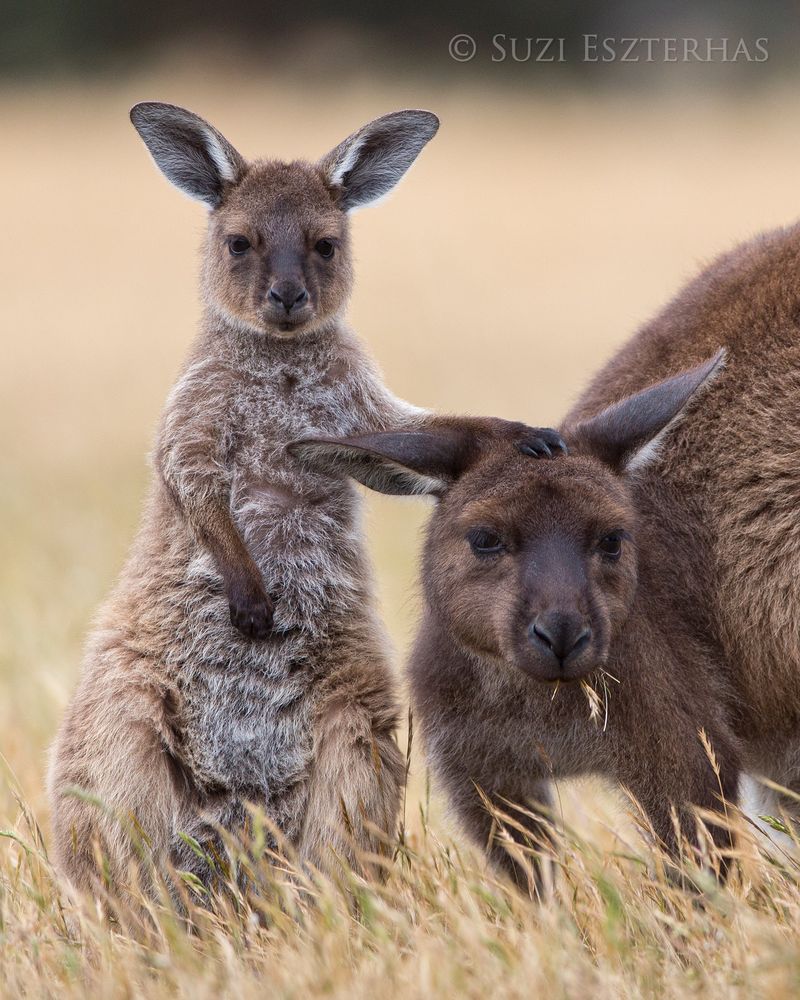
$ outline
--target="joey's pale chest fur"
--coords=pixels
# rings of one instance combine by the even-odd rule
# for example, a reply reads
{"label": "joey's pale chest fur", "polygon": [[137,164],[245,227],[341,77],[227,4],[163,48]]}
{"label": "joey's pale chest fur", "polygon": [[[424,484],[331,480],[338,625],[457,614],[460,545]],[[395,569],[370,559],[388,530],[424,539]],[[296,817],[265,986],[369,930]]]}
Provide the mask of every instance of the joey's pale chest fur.
{"label": "joey's pale chest fur", "polygon": [[229,406],[231,447],[231,513],[276,600],[275,614],[278,631],[302,626],[311,633],[330,626],[333,618],[353,612],[353,601],[361,597],[366,562],[360,530],[361,500],[350,483],[305,469],[284,450],[288,442],[305,434],[348,434],[369,417],[360,404],[359,392],[363,387],[362,360],[356,355],[343,362],[335,344],[327,338],[306,344],[270,343],[244,376],[234,382]]}
{"label": "joey's pale chest fur", "polygon": [[[296,437],[312,434],[342,435],[375,417],[369,405],[382,392],[365,357],[332,336],[291,343],[247,337],[243,340],[226,339],[227,350],[210,365],[190,366],[184,378],[192,393],[192,407],[202,415],[207,394],[209,406],[226,415],[220,430],[230,480],[230,511],[275,601],[275,634],[254,644],[230,625],[221,580],[211,558],[182,519],[177,519],[173,530],[185,532],[191,562],[186,581],[194,584],[194,614],[180,626],[194,635],[179,634],[171,670],[180,690],[181,750],[192,770],[209,787],[239,788],[242,795],[271,795],[303,778],[310,763],[314,682],[326,672],[325,646],[355,616],[369,623],[369,634],[380,634],[369,591],[370,570],[360,528],[361,498],[352,483],[307,469],[285,451],[285,445]],[[382,649],[373,650],[376,669],[382,669]],[[186,405],[178,394],[175,405]]]}

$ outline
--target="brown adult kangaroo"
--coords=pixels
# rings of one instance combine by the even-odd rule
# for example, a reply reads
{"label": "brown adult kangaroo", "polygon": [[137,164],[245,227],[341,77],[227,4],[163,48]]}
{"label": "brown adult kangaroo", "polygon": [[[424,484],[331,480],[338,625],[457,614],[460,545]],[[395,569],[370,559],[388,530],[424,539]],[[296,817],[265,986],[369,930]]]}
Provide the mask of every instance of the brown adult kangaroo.
{"label": "brown adult kangaroo", "polygon": [[[694,834],[693,805],[713,808],[736,797],[742,754],[736,727],[735,699],[714,619],[714,582],[710,537],[694,499],[665,487],[644,463],[654,455],[653,444],[721,364],[718,357],[631,397],[563,431],[571,455],[536,463],[509,442],[488,442],[476,447],[469,427],[447,433],[390,431],[335,440],[297,442],[289,447],[310,466],[337,472],[350,468],[358,480],[381,489],[393,469],[439,499],[428,529],[423,561],[424,616],[409,665],[415,719],[419,719],[430,763],[467,831],[523,886],[527,885],[526,865],[496,837],[487,799],[506,813],[514,802],[533,812],[551,806],[551,780],[595,772],[621,782],[639,798],[659,836],[670,849],[676,847],[673,808],[686,835]],[[607,685],[607,717],[592,719],[579,681],[588,677],[597,692]],[[526,814],[514,817],[527,833],[508,827],[520,842],[542,843],[543,829]],[[710,385],[680,427],[691,427],[698,409],[714,405]],[[699,732],[711,742],[720,770],[717,777]],[[716,823],[711,830],[722,846],[730,846],[726,831]],[[676,428],[665,447],[685,453]],[[467,449],[473,458],[466,467],[455,457]]]}
{"label": "brown adult kangaroo", "polygon": [[[348,212],[389,192],[437,130],[438,119],[426,111],[398,111],[364,126],[317,163],[247,162],[217,130],[195,115],[171,105],[148,103],[135,106],[130,117],[159,167],[175,185],[210,208],[202,271],[204,314],[199,336],[165,409],[155,453],[155,475],[141,527],[126,566],[89,639],[82,675],[53,749],[50,776],[56,858],[62,870],[81,888],[95,885],[98,851],[115,887],[124,885],[135,853],[128,831],[135,822],[158,867],[167,862],[207,880],[211,872],[181,837],[182,833],[218,851],[216,827],[235,830],[245,824],[247,801],[262,807],[303,859],[326,867],[337,857],[354,862],[360,850],[377,851],[395,823],[402,767],[394,737],[397,711],[384,634],[374,606],[371,575],[362,540],[359,497],[352,485],[302,468],[284,452],[287,441],[309,433],[348,435],[370,426],[449,427],[449,418],[435,418],[393,397],[343,318],[353,279]],[[537,433],[521,425],[476,418],[469,423],[479,438],[508,436],[540,454],[559,443],[554,432]],[[72,793],[75,788],[103,801],[102,808]]]}
{"label": "brown adult kangaroo", "polygon": [[[561,426],[571,457],[533,464],[507,446],[482,448],[469,468],[455,470],[437,435],[378,434],[339,442],[298,444],[296,451],[329,468],[347,468],[348,455],[359,454],[358,477],[369,464],[421,472],[441,498],[430,525],[424,559],[425,615],[410,665],[414,706],[423,726],[431,762],[468,829],[483,843],[490,842],[491,821],[472,782],[493,799],[549,804],[549,778],[595,771],[620,780],[638,796],[664,843],[676,846],[669,806],[674,806],[687,834],[693,829],[688,807],[741,799],[743,778],[755,772],[800,792],[800,253],[800,226],[759,237],[718,259],[633,338],[592,383]],[[607,722],[598,728],[588,720],[583,695],[575,684],[562,684],[553,698],[552,681],[583,678],[599,671],[610,673]],[[492,855],[521,879],[523,874],[506,851],[492,845]],[[718,778],[697,733],[702,730],[717,757]],[[711,830],[723,846],[729,838],[718,825]],[[692,394],[713,374],[715,379],[692,401]],[[725,364],[716,359],[707,360],[723,345]]]}

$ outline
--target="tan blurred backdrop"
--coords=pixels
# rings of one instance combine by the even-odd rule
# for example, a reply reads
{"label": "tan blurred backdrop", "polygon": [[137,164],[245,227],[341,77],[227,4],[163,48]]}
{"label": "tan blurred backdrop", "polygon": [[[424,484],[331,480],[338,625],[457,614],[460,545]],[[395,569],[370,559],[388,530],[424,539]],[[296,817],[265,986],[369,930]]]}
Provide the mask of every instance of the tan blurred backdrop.
{"label": "tan blurred backdrop", "polygon": [[[561,92],[554,98],[492,84],[363,80],[298,90],[280,78],[227,69],[203,70],[188,63],[95,82],[10,84],[0,89],[2,216],[0,315],[0,752],[41,819],[47,819],[42,782],[45,749],[79,669],[81,643],[92,613],[118,571],[135,526],[148,472],[145,459],[163,399],[176,374],[198,320],[197,269],[204,210],[180,196],[156,171],[126,117],[135,100],[162,99],[187,106],[212,120],[246,155],[318,156],[367,119],[407,105],[433,109],[442,117],[441,132],[391,199],[353,219],[358,272],[351,319],[378,359],[393,390],[419,404],[443,410],[490,413],[541,423],[556,422],[594,369],[706,259],[759,230],[788,222],[800,212],[798,98],[778,84],[752,98]],[[400,654],[406,649],[417,610],[415,570],[424,505],[369,496],[369,524],[385,613]],[[15,810],[10,783],[0,780],[0,827]]]}

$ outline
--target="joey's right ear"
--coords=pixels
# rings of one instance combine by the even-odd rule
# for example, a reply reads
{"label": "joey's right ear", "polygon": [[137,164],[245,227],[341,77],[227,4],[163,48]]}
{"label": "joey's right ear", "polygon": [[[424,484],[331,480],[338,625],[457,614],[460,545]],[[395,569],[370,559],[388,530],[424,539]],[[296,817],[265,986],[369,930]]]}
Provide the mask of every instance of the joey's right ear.
{"label": "joey's right ear", "polygon": [[214,208],[220,203],[226,186],[237,182],[243,174],[246,166],[245,160],[219,132],[197,115],[179,107],[157,102],[144,102],[134,106],[130,113],[131,121],[146,145],[156,164],[168,179],[185,194]]}
{"label": "joey's right ear", "polygon": [[420,430],[378,432],[342,439],[310,438],[292,442],[286,447],[290,454],[317,470],[340,476],[349,476],[377,492],[396,495],[430,495],[441,496],[467,467],[470,453],[469,440],[455,431],[430,432]]}

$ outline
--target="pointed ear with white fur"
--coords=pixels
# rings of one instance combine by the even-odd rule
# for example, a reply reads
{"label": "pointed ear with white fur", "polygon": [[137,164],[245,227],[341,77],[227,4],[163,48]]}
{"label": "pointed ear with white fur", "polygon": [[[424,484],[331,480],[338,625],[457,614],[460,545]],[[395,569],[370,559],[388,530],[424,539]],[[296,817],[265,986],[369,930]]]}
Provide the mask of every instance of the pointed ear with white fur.
{"label": "pointed ear with white fur", "polygon": [[659,439],[676,422],[691,399],[716,376],[724,364],[725,350],[720,350],[714,357],[694,368],[634,394],[610,406],[595,416],[565,431],[564,435],[576,451],[585,451],[596,456],[618,472],[631,471],[644,466],[657,455]]}
{"label": "pointed ear with white fur", "polygon": [[292,442],[287,446],[288,452],[307,466],[334,476],[348,476],[377,492],[393,495],[428,495],[441,496],[466,468],[472,454],[468,435],[460,434],[457,430],[436,432],[408,430],[376,432],[342,439],[309,438]]}
{"label": "pointed ear with white fur", "polygon": [[220,203],[227,185],[235,184],[243,175],[246,165],[244,159],[218,131],[198,116],[180,107],[158,102],[144,102],[134,106],[130,113],[131,121],[146,145],[156,164],[168,179],[184,193],[213,209]]}
{"label": "pointed ear with white fur", "polygon": [[366,125],[343,141],[322,159],[319,164],[330,186],[340,191],[340,205],[346,212],[371,203],[389,192],[412,165],[422,149],[437,132],[440,120],[431,112],[419,110],[406,110],[385,115]]}

